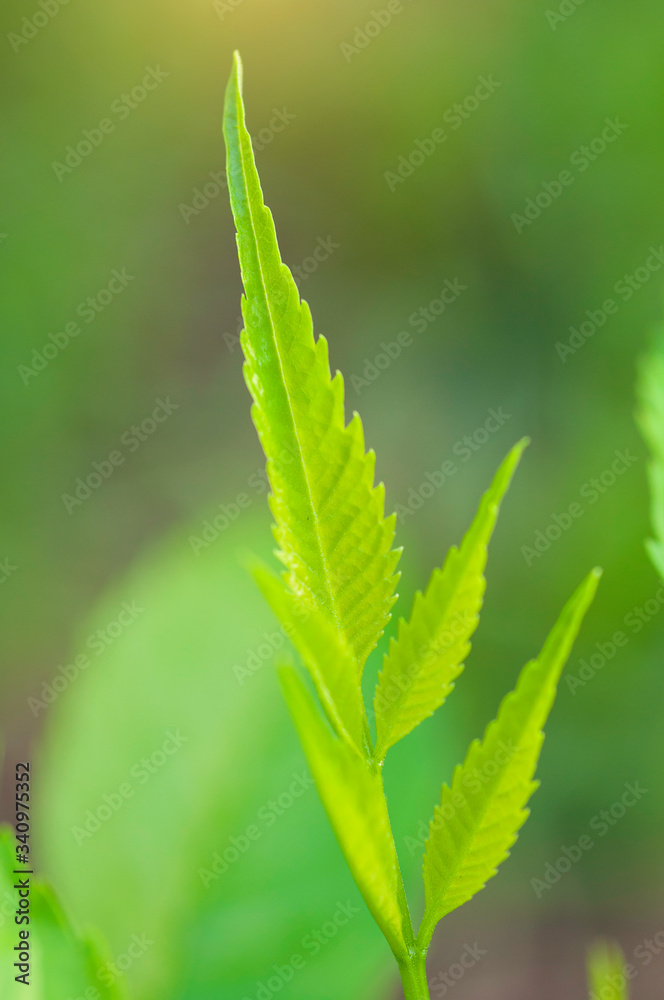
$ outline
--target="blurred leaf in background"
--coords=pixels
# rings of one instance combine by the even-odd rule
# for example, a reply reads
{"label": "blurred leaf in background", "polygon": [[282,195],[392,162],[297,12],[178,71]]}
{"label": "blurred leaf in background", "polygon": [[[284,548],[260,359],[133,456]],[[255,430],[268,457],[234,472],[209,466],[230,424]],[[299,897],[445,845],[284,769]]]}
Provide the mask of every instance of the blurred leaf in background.
{"label": "blurred leaf in background", "polygon": [[590,1000],[600,1000],[604,997],[614,1000],[628,1000],[628,979],[626,961],[618,945],[603,942],[598,942],[588,954],[588,968],[590,983]]}
{"label": "blurred leaf in background", "polygon": [[[148,945],[126,971],[133,997],[146,998],[255,995],[259,982],[281,975],[291,996],[379,995],[383,970],[389,967],[384,942],[367,913],[330,832],[282,703],[271,660],[286,645],[286,639],[235,554],[235,546],[263,547],[269,533],[266,518],[250,515],[238,528],[231,546],[222,538],[195,554],[198,525],[178,533],[146,557],[104,600],[83,632],[81,647],[117,631],[102,660],[80,673],[49,711],[48,734],[37,762],[39,848],[47,870],[74,911],[106,932],[115,953],[125,953],[132,940],[147,940]],[[412,768],[395,797],[396,817],[411,823],[425,813],[439,774],[441,753],[432,730],[421,741],[413,740],[397,769]],[[139,615],[119,630],[111,627],[121,606],[131,606]],[[408,874],[417,877],[417,859],[406,857]]]}
{"label": "blurred leaf in background", "polygon": [[[115,979],[109,966],[107,947],[98,934],[79,935],[72,926],[49,886],[33,877],[31,872],[26,874],[16,860],[16,842],[10,830],[2,828],[0,834],[0,958],[3,1000],[15,1000],[26,995],[26,986],[31,996],[41,1000],[57,1000],[64,996],[85,996],[95,1000],[125,1000],[123,984]],[[19,911],[21,891],[26,904]],[[18,924],[13,918],[20,913]]]}
{"label": "blurred leaf in background", "polygon": [[648,475],[651,493],[651,516],[654,539],[648,539],[647,548],[653,562],[660,572],[664,575],[664,334],[660,328],[651,349],[641,360],[637,391],[639,403],[638,423],[651,454],[648,470]]}

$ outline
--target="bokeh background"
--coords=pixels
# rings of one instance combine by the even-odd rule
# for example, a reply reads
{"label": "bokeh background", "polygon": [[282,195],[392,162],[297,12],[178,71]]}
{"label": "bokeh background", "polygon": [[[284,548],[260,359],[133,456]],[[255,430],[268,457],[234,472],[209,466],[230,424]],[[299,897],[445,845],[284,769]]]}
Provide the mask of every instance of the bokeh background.
{"label": "bokeh background", "polygon": [[[346,871],[313,789],[288,792],[305,767],[273,678],[274,624],[242,568],[241,553],[271,551],[261,455],[250,419],[237,340],[240,282],[223,174],[222,97],[233,48],[242,51],[249,127],[283,249],[347,383],[348,410],[360,409],[403,546],[400,613],[465,528],[499,460],[523,433],[533,437],[492,542],[485,611],[468,666],[446,708],[396,750],[386,769],[398,843],[415,911],[420,910],[418,830],[469,740],[480,733],[525,660],[535,653],[564,600],[592,564],[605,567],[600,592],[574,652],[548,729],[532,816],[498,879],[439,928],[429,966],[433,996],[551,1000],[584,995],[583,953],[596,935],[616,936],[637,970],[632,993],[637,1000],[662,996],[664,954],[646,959],[642,943],[664,932],[662,696],[663,590],[642,546],[648,532],[647,454],[633,423],[635,366],[660,315],[664,229],[661,42],[664,13],[657,3],[502,3],[413,0],[386,2],[274,0],[6,3],[2,10],[3,203],[0,221],[2,348],[1,719],[8,771],[28,754],[35,768],[37,861],[79,924],[99,927],[119,961],[136,935],[151,942],[123,968],[129,995],[140,1000],[398,997],[391,957]],[[547,889],[535,887],[580,838],[593,830],[594,847]],[[601,835],[595,819],[637,781],[647,792]],[[451,990],[442,977],[469,945],[485,953]],[[448,280],[464,289],[431,323],[411,318],[439,297]],[[441,126],[448,137],[411,169],[411,152]],[[132,793],[94,830],[94,814],[128,782]],[[381,354],[404,330],[413,339],[387,367]],[[437,489],[420,488],[447,459],[456,471]],[[558,349],[589,320],[598,329],[570,351]],[[549,529],[576,501],[583,513],[563,530]],[[332,933],[338,905],[358,908],[347,926]],[[571,179],[554,198],[541,193],[567,169]],[[175,754],[161,752],[172,731],[183,737]],[[305,968],[287,978],[292,954],[305,955]],[[504,415],[500,427],[482,431],[491,409]],[[261,836],[245,850],[243,836],[252,824]],[[628,458],[611,482],[617,450]],[[215,874],[214,856],[235,859]],[[617,630],[628,642],[610,654]],[[613,141],[596,141],[613,121]]]}

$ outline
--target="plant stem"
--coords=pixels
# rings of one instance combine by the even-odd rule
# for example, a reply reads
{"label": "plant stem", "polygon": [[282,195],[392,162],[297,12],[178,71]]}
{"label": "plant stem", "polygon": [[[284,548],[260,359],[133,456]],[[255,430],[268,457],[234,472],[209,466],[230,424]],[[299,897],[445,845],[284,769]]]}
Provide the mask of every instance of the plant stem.
{"label": "plant stem", "polygon": [[426,953],[417,951],[406,961],[399,964],[404,996],[404,1000],[430,1000],[430,996],[426,976]]}

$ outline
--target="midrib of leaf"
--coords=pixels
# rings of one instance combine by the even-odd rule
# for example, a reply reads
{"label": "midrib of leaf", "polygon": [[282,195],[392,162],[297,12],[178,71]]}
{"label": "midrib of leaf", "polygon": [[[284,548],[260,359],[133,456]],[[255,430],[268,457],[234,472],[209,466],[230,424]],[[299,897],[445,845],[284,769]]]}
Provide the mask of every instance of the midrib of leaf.
{"label": "midrib of leaf", "polygon": [[[236,144],[242,168],[243,193],[248,217],[250,221],[255,259],[260,279],[260,286],[265,313],[268,317],[270,334],[275,356],[277,360],[281,384],[287,405],[290,428],[296,446],[298,463],[306,489],[306,498],[315,534],[317,553],[325,587],[326,606],[344,644],[348,649],[353,659],[357,660],[352,644],[347,641],[345,629],[342,625],[332,583],[332,579],[321,535],[320,522],[314,501],[307,467],[295,417],[291,394],[285,372],[277,334],[277,324],[272,310],[259,242],[257,226],[247,180],[247,163],[240,126],[247,128],[244,123],[244,111],[240,99],[241,65],[236,52],[234,59],[234,72],[236,80],[235,100],[236,118],[234,125],[236,133]],[[263,211],[268,212],[267,207],[263,205]],[[249,168],[254,168],[253,160]],[[280,262],[282,268],[287,266]]]}

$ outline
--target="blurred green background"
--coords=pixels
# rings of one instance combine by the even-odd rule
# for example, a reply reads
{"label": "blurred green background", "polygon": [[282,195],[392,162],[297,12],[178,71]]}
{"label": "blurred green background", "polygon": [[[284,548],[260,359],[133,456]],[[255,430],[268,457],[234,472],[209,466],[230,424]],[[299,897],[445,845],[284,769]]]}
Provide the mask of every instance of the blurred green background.
{"label": "blurred green background", "polygon": [[[490,559],[485,610],[471,659],[450,705],[399,748],[389,773],[397,840],[417,908],[418,829],[469,740],[480,733],[526,658],[533,655],[567,595],[593,564],[606,569],[600,592],[575,650],[548,729],[533,814],[499,880],[439,929],[429,974],[439,976],[475,941],[488,954],[455,985],[455,998],[583,996],[582,953],[596,932],[618,936],[638,970],[635,997],[661,996],[664,957],[638,958],[639,944],[664,930],[662,699],[663,591],[642,547],[648,532],[647,455],[633,424],[635,364],[660,316],[664,230],[661,43],[664,11],[650,0],[628,12],[623,4],[395,2],[264,0],[7,3],[2,7],[3,203],[0,219],[2,364],[2,710],[7,774],[27,753],[36,767],[38,861],[79,923],[98,925],[120,957],[135,933],[154,942],[122,974],[136,998],[396,997],[390,957],[346,873],[313,790],[295,799],[271,824],[266,817],[305,767],[271,674],[274,625],[239,565],[238,552],[270,549],[261,453],[251,424],[237,341],[240,281],[223,177],[222,97],[233,48],[243,52],[248,121],[283,251],[346,379],[348,410],[359,409],[404,543],[400,613],[465,527],[500,458],[523,433],[533,439],[501,516]],[[627,781],[649,790],[559,881],[538,893],[532,885],[622,796]],[[107,820],[79,844],[73,831],[178,729],[188,738]],[[200,873],[254,822],[262,808],[261,838],[206,889]],[[350,901],[360,912],[315,952],[301,942]],[[306,969],[262,989],[295,952],[307,954]],[[91,664],[70,681],[64,668],[85,652]],[[455,471],[435,490],[427,485],[447,460]],[[464,286],[438,317],[440,293]],[[125,601],[139,611],[114,626]]]}

